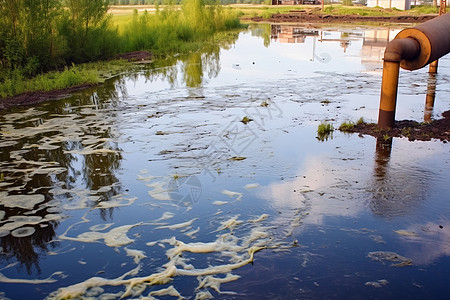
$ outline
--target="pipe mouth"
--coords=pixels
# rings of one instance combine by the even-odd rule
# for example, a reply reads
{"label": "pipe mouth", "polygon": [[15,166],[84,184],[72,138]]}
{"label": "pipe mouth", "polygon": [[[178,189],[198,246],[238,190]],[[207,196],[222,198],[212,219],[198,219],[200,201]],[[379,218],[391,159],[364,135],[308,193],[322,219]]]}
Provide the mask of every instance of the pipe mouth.
{"label": "pipe mouth", "polygon": [[411,59],[406,59],[402,58],[400,62],[400,67],[407,70],[416,70],[422,68],[430,62],[431,52],[432,48],[431,43],[427,35],[420,30],[415,28],[409,28],[403,30],[398,33],[394,40],[397,39],[411,38],[416,40],[420,45],[419,50],[419,54],[415,58]]}
{"label": "pipe mouth", "polygon": [[385,49],[384,60],[390,62],[395,62],[399,63],[403,60],[407,61],[414,60],[419,56],[420,52],[420,43],[415,39],[410,37],[408,38],[397,38],[390,42]]}

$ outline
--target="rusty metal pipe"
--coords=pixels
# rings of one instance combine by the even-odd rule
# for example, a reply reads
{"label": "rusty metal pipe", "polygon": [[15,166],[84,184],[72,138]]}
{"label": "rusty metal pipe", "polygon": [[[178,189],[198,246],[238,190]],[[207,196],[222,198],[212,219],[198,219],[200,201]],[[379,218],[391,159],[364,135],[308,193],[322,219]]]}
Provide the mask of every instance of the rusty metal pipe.
{"label": "rusty metal pipe", "polygon": [[414,59],[420,52],[420,45],[414,38],[405,38],[403,39],[395,39],[387,45],[384,56],[382,80],[378,123],[378,127],[383,128],[393,127],[395,120],[395,114],[397,95],[398,84],[400,64],[402,59]]}
{"label": "rusty metal pipe", "polygon": [[398,33],[394,40],[387,45],[384,56],[382,84],[381,89],[378,127],[382,128],[393,127],[395,122],[395,111],[397,96],[399,67],[409,70],[414,70],[419,69],[436,60],[450,52],[450,13],[448,13],[426,22],[412,28],[405,29]]}
{"label": "rusty metal pipe", "polygon": [[436,60],[432,62],[429,65],[429,73],[434,74],[438,73],[437,72],[438,66],[438,60]]}

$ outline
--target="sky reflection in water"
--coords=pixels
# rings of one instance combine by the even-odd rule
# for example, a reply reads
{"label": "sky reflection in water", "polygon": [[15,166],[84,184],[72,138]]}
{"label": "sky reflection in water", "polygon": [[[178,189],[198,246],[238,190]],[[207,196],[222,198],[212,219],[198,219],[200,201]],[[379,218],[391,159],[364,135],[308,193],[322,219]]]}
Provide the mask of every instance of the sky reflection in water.
{"label": "sky reflection in water", "polygon": [[[325,120],[337,126],[346,120],[376,121],[381,80],[381,57],[387,41],[395,36],[399,29],[376,29],[338,30],[264,25],[251,27],[234,42],[213,47],[205,52],[154,63],[140,72],[121,76],[96,89],[83,91],[73,97],[28,108],[16,108],[1,114],[0,236],[2,246],[0,288],[5,298],[24,299],[34,294],[38,300],[51,294],[57,298],[64,294],[116,299],[122,296],[168,298],[179,293],[186,298],[310,298],[314,299],[369,298],[448,299],[450,237],[448,211],[450,147],[443,142],[378,141],[368,136],[347,135],[336,131],[324,142],[316,138],[317,125]],[[426,70],[401,73],[396,119],[423,120],[428,78]],[[449,61],[446,56],[440,62],[436,83],[436,103],[431,117],[438,118],[449,106]],[[246,124],[240,121],[246,116],[253,120]]]}

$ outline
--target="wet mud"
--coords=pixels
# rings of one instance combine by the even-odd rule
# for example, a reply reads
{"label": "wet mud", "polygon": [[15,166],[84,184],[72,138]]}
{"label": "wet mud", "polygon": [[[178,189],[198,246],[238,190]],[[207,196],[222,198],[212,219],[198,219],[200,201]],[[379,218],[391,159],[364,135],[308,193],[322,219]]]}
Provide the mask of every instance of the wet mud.
{"label": "wet mud", "polygon": [[433,120],[430,122],[419,122],[412,120],[404,120],[396,121],[394,128],[386,129],[379,129],[377,124],[371,123],[372,124],[362,123],[356,125],[352,128],[345,131],[346,132],[350,132],[373,136],[373,137],[380,138],[404,137],[411,141],[419,140],[420,141],[429,141],[433,139],[441,140],[446,143],[446,142],[450,141],[450,110],[444,112],[442,115],[442,119]]}
{"label": "wet mud", "polygon": [[77,92],[97,86],[93,84],[83,84],[64,89],[60,89],[51,91],[45,91],[29,92],[21,94],[16,96],[0,99],[0,111],[5,110],[12,107],[31,106],[38,104],[45,101],[58,100],[71,97],[72,94]]}
{"label": "wet mud", "polygon": [[299,11],[283,14],[274,14],[269,18],[256,17],[246,18],[248,20],[255,22],[284,23],[343,23],[341,24],[350,23],[386,23],[399,24],[406,23],[410,24],[417,23],[421,23],[427,21],[436,17],[438,15],[408,15],[386,16],[372,16],[350,15],[334,15],[314,13],[311,11],[306,10],[304,11]]}

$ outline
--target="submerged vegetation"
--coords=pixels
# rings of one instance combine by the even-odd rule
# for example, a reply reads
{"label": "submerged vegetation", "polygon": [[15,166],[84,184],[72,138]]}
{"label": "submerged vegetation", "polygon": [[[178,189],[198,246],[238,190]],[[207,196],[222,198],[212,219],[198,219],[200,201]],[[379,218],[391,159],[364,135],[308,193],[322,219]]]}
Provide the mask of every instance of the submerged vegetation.
{"label": "submerged vegetation", "polygon": [[[88,62],[114,58],[117,54],[131,51],[146,50],[158,55],[187,52],[197,50],[207,41],[213,39],[216,33],[240,27],[238,12],[201,0],[185,0],[181,2],[181,9],[170,4],[161,9],[157,5],[155,13],[144,12],[140,16],[136,10],[128,22],[115,25],[112,16],[107,13],[109,0],[42,0],[38,1],[0,1],[0,8],[0,73],[0,97],[7,97],[34,90],[44,90],[67,87],[87,82],[95,82],[95,71],[87,71],[84,66],[80,69],[73,69],[72,65]],[[54,71],[45,77],[39,74]]]}

